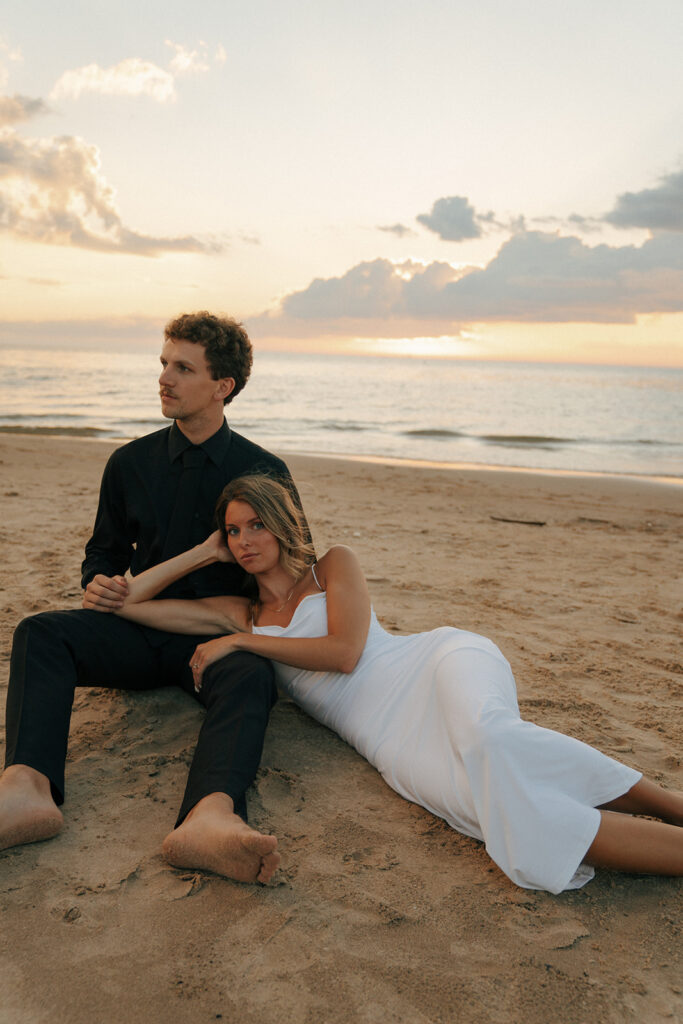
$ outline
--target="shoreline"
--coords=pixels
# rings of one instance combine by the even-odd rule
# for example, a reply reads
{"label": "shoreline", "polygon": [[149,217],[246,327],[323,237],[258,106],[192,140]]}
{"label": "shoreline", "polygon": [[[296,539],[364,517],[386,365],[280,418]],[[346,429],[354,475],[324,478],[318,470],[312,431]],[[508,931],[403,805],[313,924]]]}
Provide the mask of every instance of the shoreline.
{"label": "shoreline", "polygon": [[[421,460],[369,454],[337,453],[314,451],[289,451],[275,447],[276,453],[286,461],[292,458],[312,458],[431,470],[464,471],[537,475],[543,477],[589,478],[632,481],[642,483],[660,484],[667,487],[683,487],[683,476],[629,473],[605,470],[580,470],[464,462],[446,462],[435,460]],[[127,436],[95,436],[99,428],[76,428],[72,430],[62,427],[26,428],[0,426],[0,437],[44,437],[57,440],[106,444],[118,447],[136,438]],[[167,424],[161,422],[159,429]]]}

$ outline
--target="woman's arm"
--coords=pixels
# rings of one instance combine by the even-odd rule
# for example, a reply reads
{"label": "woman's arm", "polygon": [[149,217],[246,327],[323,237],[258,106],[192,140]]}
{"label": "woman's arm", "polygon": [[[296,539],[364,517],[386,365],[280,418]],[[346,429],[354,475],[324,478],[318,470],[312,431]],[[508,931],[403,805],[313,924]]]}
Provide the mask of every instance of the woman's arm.
{"label": "woman's arm", "polygon": [[317,563],[318,576],[327,594],[328,634],[318,638],[277,637],[247,633],[240,633],[199,645],[192,659],[195,685],[199,684],[204,669],[214,661],[235,650],[246,650],[276,661],[304,669],[350,673],[356,665],[365,645],[370,621],[370,601],[365,580],[357,558],[351,549],[344,546],[335,546]]}
{"label": "woman's arm", "polygon": [[[215,531],[202,543],[174,557],[156,565],[135,576],[114,576],[113,579],[118,582],[125,593],[125,601],[131,604],[149,600],[169,585],[193,571],[218,561],[231,561],[232,557],[223,542],[219,531]],[[112,608],[104,607],[95,598],[89,597],[87,590],[83,600],[83,607],[91,610],[109,612]]]}
{"label": "woman's arm", "polygon": [[211,635],[241,631],[249,629],[248,612],[249,601],[245,598],[230,596],[221,596],[198,599],[168,599],[144,601],[130,604],[126,601],[121,609],[114,612],[117,616],[164,631],[182,634]]}
{"label": "woman's arm", "polygon": [[[114,577],[128,588],[122,607],[113,611],[117,616],[165,631],[186,634],[215,634],[248,628],[247,615],[248,601],[243,598],[227,596],[190,600],[152,600],[156,594],[187,574],[217,561],[232,561],[232,557],[222,540],[220,532],[216,531],[202,543],[133,577]],[[93,610],[102,611],[101,607],[93,605]]]}
{"label": "woman's arm", "polygon": [[149,568],[136,576],[127,576],[128,593],[126,599],[126,604],[135,604],[149,600],[173,583],[192,572],[218,561],[225,562],[234,562],[232,555],[224,544],[220,531],[216,530],[203,542],[174,557]]}

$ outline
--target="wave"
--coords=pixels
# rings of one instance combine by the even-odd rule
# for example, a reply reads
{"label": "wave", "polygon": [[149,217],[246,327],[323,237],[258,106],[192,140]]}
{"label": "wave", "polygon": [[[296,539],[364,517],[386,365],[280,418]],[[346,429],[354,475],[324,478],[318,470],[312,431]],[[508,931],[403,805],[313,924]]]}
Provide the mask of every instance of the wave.
{"label": "wave", "polygon": [[483,435],[479,435],[479,439],[488,443],[510,445],[537,446],[541,446],[545,447],[551,445],[577,443],[577,439],[540,435],[487,434]]}
{"label": "wave", "polygon": [[101,436],[103,437],[112,432],[110,431],[94,427],[83,426],[77,427],[64,425],[58,426],[0,425],[0,433],[26,434],[45,435],[66,435],[84,437]]}
{"label": "wave", "polygon": [[418,428],[409,430],[402,431],[403,436],[441,438],[448,438],[467,437],[468,435],[460,431],[444,428]]}
{"label": "wave", "polygon": [[571,439],[540,435],[488,434],[481,435],[474,433],[469,433],[447,428],[418,428],[402,431],[402,435],[407,437],[443,439],[455,439],[459,438],[482,441],[493,444],[513,445],[546,446],[550,445],[575,443],[575,439]]}
{"label": "wave", "polygon": [[679,446],[679,442],[674,441],[634,438],[610,438],[566,437],[550,435],[516,434],[493,433],[489,434],[470,433],[443,428],[421,428],[402,431],[402,436],[420,438],[464,439],[483,442],[487,444],[514,447],[536,447],[549,449],[559,446],[581,445],[586,446],[625,446],[674,447]]}
{"label": "wave", "polygon": [[367,430],[367,427],[361,424],[352,422],[323,421],[319,425],[321,429],[326,430],[344,432],[362,432]]}

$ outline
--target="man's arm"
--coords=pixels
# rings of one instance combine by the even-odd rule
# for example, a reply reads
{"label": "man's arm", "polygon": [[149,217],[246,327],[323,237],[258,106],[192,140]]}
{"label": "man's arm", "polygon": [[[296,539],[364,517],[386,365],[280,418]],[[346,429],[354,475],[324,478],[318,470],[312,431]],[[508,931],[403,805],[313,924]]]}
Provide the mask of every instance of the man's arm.
{"label": "man's arm", "polygon": [[105,611],[120,606],[126,594],[126,586],[113,579],[114,576],[123,576],[130,565],[133,547],[129,539],[124,514],[124,502],[116,451],[110,458],[103,473],[98,506],[93,533],[85,548],[85,558],[82,564],[82,587],[87,590],[90,600],[89,608],[96,602]]}

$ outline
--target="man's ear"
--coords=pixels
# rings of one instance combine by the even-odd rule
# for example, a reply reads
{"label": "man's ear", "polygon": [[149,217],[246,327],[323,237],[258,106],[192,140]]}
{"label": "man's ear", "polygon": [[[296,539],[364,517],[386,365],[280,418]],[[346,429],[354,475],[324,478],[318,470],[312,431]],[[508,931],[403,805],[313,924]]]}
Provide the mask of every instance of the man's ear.
{"label": "man's ear", "polygon": [[223,401],[231,394],[235,387],[235,382],[234,378],[228,377],[219,379],[217,383],[216,395],[217,399]]}

